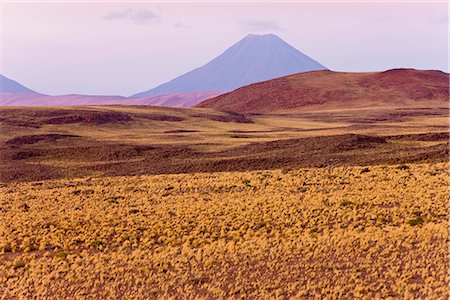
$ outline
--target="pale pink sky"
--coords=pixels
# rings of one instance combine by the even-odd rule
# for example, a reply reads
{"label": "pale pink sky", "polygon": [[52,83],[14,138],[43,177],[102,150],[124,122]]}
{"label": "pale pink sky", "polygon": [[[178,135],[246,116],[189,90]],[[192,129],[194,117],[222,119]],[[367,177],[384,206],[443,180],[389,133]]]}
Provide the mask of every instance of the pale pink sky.
{"label": "pale pink sky", "polygon": [[182,3],[75,1],[23,1],[2,0],[2,57],[0,73],[20,82],[30,88],[46,94],[112,94],[129,95],[146,90],[204,64],[249,33],[274,33],[298,49],[332,70],[345,71],[376,71],[399,67],[448,70],[448,5],[446,1],[436,2],[388,2],[376,3],[352,2],[332,3],[328,2],[312,3],[223,3]]}

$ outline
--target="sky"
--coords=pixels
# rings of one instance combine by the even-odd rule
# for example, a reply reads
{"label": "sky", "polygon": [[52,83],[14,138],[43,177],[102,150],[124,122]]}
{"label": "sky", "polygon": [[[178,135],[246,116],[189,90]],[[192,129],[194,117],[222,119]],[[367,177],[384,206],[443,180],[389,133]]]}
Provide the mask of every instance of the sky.
{"label": "sky", "polygon": [[296,48],[332,70],[357,72],[378,71],[401,67],[423,69],[438,69],[448,72],[448,1],[346,2],[325,1],[307,2],[254,2],[250,1],[214,2],[157,2],[141,1],[125,2],[111,1],[1,0],[1,44],[0,73],[38,92],[51,95],[73,94],[114,95],[127,96],[150,89],[206,63],[250,33],[259,34],[274,33]]}

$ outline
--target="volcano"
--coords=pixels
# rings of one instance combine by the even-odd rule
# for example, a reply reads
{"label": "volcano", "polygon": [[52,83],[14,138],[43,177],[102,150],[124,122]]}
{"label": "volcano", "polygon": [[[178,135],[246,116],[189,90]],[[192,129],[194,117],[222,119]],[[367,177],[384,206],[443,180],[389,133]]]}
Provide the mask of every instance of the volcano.
{"label": "volcano", "polygon": [[327,68],[293,47],[274,34],[258,35],[250,34],[235,44],[220,55],[205,65],[182,75],[170,81],[145,92],[136,94],[130,97],[143,97],[168,94],[192,92],[219,91],[230,91],[246,85],[292,74],[316,70],[326,70]]}

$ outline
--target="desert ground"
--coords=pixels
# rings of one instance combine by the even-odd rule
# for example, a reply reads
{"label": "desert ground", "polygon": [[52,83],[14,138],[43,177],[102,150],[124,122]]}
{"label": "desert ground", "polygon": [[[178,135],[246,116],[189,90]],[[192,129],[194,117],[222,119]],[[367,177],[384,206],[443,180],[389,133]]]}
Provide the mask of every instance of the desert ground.
{"label": "desert ground", "polygon": [[259,299],[448,299],[448,258],[448,107],[442,101],[425,104],[352,107],[313,105],[305,109],[259,114],[228,113],[205,108],[191,109],[129,106],[43,107],[0,107],[0,220],[0,288],[1,299],[57,298],[92,299],[204,298]]}

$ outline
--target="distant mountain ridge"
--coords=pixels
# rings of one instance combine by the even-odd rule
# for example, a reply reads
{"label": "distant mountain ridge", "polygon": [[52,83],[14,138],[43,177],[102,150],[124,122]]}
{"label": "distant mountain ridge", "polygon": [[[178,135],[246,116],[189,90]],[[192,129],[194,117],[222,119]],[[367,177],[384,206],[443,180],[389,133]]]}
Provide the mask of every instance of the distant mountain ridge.
{"label": "distant mountain ridge", "polygon": [[15,81],[8,78],[7,77],[0,74],[0,93],[36,93],[36,92],[26,87]]}
{"label": "distant mountain ridge", "polygon": [[334,104],[338,107],[347,107],[387,105],[401,105],[406,106],[422,102],[426,106],[427,101],[441,101],[444,107],[448,107],[449,97],[449,74],[441,71],[432,70],[426,71],[411,69],[394,69],[382,72],[350,73],[349,72],[315,71],[296,74],[246,86],[200,103],[194,107],[211,108],[224,111],[243,113],[271,113],[279,111],[296,109],[314,105]]}
{"label": "distant mountain ridge", "polygon": [[41,94],[29,89],[15,81],[8,78],[0,74],[0,106],[57,106],[102,105],[140,105],[161,106],[184,107],[190,107],[202,101],[224,93],[220,91],[213,91],[186,93],[178,93],[154,96],[150,96],[137,98],[129,98],[121,96],[107,95],[85,95],[73,94],[54,96]]}
{"label": "distant mountain ridge", "polygon": [[78,95],[74,94],[70,95],[52,96],[45,95],[34,93],[0,93],[0,106],[64,106],[97,105],[143,105],[158,106],[181,107],[190,107],[202,101],[216,96],[221,94],[221,92],[200,92],[196,93],[182,93],[136,98],[128,98],[120,96],[82,95]]}
{"label": "distant mountain ridge", "polygon": [[250,34],[235,44],[213,60],[201,67],[193,70],[157,87],[141,93],[136,94],[130,97],[140,97],[165,94],[206,91],[230,91],[249,84],[292,74],[316,70],[326,70],[327,68],[311,58],[302,53],[275,35],[271,34],[263,35],[258,35]]}

